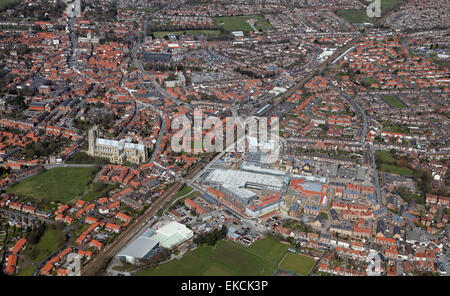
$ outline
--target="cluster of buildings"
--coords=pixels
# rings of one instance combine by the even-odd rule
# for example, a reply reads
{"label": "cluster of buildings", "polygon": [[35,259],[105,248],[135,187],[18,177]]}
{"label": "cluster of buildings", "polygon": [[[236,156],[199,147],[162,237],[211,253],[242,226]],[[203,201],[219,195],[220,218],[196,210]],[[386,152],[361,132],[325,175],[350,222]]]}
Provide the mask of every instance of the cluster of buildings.
{"label": "cluster of buildings", "polygon": [[[116,187],[95,200],[64,203],[49,203],[11,194],[1,194],[0,208],[13,225],[28,225],[27,219],[82,227],[72,243],[52,256],[38,271],[41,275],[73,275],[74,261],[95,256],[170,188],[175,181],[188,183],[194,189],[163,213],[168,220],[151,227],[126,246],[118,255],[123,261],[134,264],[153,258],[164,250],[173,251],[190,249],[194,236],[228,225],[227,238],[248,245],[268,230],[292,238],[301,248],[319,250],[323,256],[318,265],[318,272],[340,275],[401,275],[432,273],[444,274],[443,260],[448,240],[449,195],[447,183],[449,119],[448,37],[444,31],[448,13],[446,0],[408,1],[389,13],[382,25],[364,30],[340,16],[343,10],[365,10],[365,4],[358,0],[332,1],[321,0],[286,2],[264,1],[198,3],[194,1],[117,1],[118,8],[108,3],[87,0],[82,7],[77,0],[62,11],[47,1],[23,1],[0,13],[0,58],[4,63],[0,99],[0,187],[6,187],[53,165],[62,165],[76,155],[93,160],[106,160],[95,180]],[[172,150],[171,141],[178,130],[171,127],[175,117],[185,116],[191,121],[193,110],[201,110],[205,116],[279,116],[284,150],[273,164],[263,164],[264,153],[225,153],[216,161],[208,153],[180,153]],[[3,262],[5,273],[13,275],[21,263],[19,255],[27,240],[14,238]],[[38,5],[56,12],[44,20],[31,18],[26,9]],[[241,28],[228,30],[229,20],[243,21]],[[214,162],[194,177],[204,163]]]}

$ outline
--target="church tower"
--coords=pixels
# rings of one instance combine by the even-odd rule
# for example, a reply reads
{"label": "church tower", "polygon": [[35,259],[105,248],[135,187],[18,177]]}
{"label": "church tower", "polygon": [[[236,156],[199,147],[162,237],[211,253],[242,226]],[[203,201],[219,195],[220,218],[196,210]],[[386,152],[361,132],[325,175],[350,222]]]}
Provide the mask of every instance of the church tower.
{"label": "church tower", "polygon": [[89,142],[88,154],[95,157],[96,139],[98,136],[98,128],[99,127],[95,126],[91,128],[88,133],[88,144]]}

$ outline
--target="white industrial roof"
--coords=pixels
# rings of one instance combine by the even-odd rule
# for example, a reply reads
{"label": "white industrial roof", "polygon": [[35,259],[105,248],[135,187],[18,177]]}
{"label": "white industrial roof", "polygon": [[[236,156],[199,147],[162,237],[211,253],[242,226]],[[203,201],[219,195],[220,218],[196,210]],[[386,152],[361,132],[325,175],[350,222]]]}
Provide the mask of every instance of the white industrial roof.
{"label": "white industrial roof", "polygon": [[158,234],[161,234],[166,236],[170,236],[178,233],[186,236],[192,232],[192,230],[191,230],[184,225],[174,221],[172,221],[159,229],[155,232]]}
{"label": "white industrial roof", "polygon": [[193,231],[184,225],[174,221],[169,223],[157,230],[155,235],[151,238],[158,241],[162,247],[170,249],[174,246],[179,244],[187,240],[193,236]]}
{"label": "white industrial roof", "polygon": [[254,197],[257,195],[254,192],[244,188],[239,188],[231,185],[225,184],[221,186],[222,187],[232,192],[240,197],[245,199],[249,199]]}
{"label": "white industrial roof", "polygon": [[242,170],[254,172],[258,173],[274,175],[281,176],[286,176],[286,173],[287,172],[278,170],[263,168],[249,164],[244,162],[241,167]]}
{"label": "white industrial roof", "polygon": [[124,256],[136,258],[142,258],[158,244],[158,241],[154,239],[145,236],[141,236],[125,248],[119,252],[118,256]]}

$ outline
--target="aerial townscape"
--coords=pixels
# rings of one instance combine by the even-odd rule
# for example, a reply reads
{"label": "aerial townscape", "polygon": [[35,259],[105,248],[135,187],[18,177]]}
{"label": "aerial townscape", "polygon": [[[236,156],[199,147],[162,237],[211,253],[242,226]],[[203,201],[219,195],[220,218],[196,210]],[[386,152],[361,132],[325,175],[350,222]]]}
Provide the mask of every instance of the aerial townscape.
{"label": "aerial townscape", "polygon": [[449,276],[450,158],[450,2],[446,0],[0,0],[0,274],[7,276],[424,276]]}

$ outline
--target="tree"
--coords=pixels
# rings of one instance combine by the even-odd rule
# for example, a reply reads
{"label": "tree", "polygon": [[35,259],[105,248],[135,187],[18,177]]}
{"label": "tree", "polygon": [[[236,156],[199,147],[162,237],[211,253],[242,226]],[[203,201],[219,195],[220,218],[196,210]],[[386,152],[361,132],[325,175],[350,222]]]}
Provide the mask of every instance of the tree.
{"label": "tree", "polygon": [[198,245],[203,244],[207,244],[212,246],[216,244],[217,241],[225,238],[228,231],[227,227],[223,225],[220,229],[217,228],[210,232],[198,235],[193,241],[194,241],[194,243]]}
{"label": "tree", "polygon": [[32,248],[29,254],[30,258],[30,259],[34,260],[38,257],[39,253],[36,247],[32,247]]}
{"label": "tree", "polygon": [[30,239],[30,243],[33,244],[33,245],[38,243],[45,230],[45,223],[46,222],[38,224],[38,225],[31,234]]}
{"label": "tree", "polygon": [[398,166],[403,167],[403,168],[407,167],[408,163],[409,163],[408,158],[404,157],[402,157],[398,162]]}

